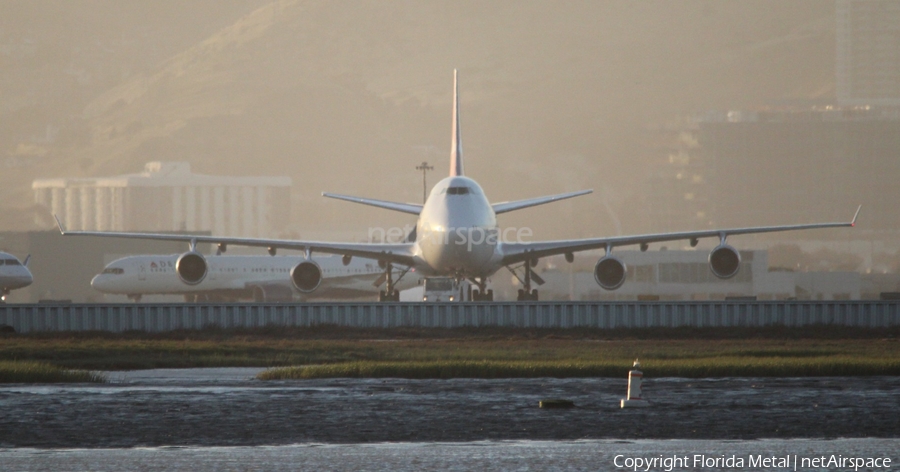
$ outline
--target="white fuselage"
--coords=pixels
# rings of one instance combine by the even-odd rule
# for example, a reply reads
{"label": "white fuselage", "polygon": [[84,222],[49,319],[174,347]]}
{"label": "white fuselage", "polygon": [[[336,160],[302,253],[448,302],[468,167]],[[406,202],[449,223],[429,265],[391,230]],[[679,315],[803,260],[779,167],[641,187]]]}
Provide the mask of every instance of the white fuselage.
{"label": "white fuselage", "polygon": [[28,268],[24,265],[14,256],[4,252],[0,252],[0,292],[4,295],[8,294],[10,290],[18,289],[30,285],[33,281],[33,277]]}
{"label": "white fuselage", "polygon": [[416,254],[421,262],[416,265],[422,275],[437,275],[463,277],[485,277],[500,269],[500,244],[496,216],[481,187],[472,179],[462,176],[452,176],[444,179],[434,186],[422,209],[417,224]]}
{"label": "white fuselage", "polygon": [[[205,257],[208,264],[208,273],[202,281],[195,285],[186,285],[178,276],[175,267],[179,254],[166,255],[141,255],[124,257],[111,262],[103,271],[92,279],[91,286],[102,293],[135,296],[141,295],[210,294],[239,298],[247,298],[254,287],[272,285],[287,287],[297,296],[318,298],[371,295],[377,291],[372,282],[384,273],[376,261],[354,257],[345,267],[341,257],[333,256],[313,257],[313,261],[319,265],[322,271],[322,285],[310,294],[301,294],[293,288],[290,277],[291,269],[306,259],[302,256],[209,255]],[[418,284],[418,276],[413,272],[405,275],[400,283],[403,289]]]}

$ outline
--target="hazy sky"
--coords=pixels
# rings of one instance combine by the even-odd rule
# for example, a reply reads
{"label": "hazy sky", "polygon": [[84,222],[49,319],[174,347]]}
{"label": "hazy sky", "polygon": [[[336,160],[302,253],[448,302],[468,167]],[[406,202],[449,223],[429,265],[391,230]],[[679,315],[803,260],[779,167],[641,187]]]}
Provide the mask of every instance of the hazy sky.
{"label": "hazy sky", "polygon": [[[411,222],[408,216],[320,198],[321,190],[403,201],[421,200],[421,173],[414,168],[425,159],[434,165],[430,185],[446,174],[449,160],[452,69],[460,70],[462,128],[467,172],[481,183],[492,202],[590,188],[594,195],[502,217],[503,225],[533,225],[537,237],[581,237],[615,233],[684,228],[658,228],[642,214],[641,200],[654,173],[665,172],[666,153],[654,145],[652,129],[698,112],[805,102],[831,102],[834,94],[834,4],[826,1],[575,1],[559,2],[501,1],[483,2],[359,1],[355,2],[218,0],[130,2],[116,0],[0,1],[0,156],[7,184],[0,189],[5,229],[33,229],[31,182],[33,178],[113,175],[140,171],[148,160],[186,160],[198,173],[233,175],[286,175],[294,179],[293,226],[299,230],[354,230]],[[783,221],[747,221],[751,224],[788,223]]]}

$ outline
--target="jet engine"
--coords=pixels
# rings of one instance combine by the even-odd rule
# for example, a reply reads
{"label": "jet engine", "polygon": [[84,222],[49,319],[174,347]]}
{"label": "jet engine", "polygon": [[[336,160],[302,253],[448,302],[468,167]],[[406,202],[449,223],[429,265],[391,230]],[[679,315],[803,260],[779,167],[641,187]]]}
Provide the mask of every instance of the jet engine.
{"label": "jet engine", "polygon": [[729,245],[721,244],[712,250],[708,257],[710,268],[714,275],[721,279],[728,279],[736,275],[739,269],[741,260],[739,252]]}
{"label": "jet engine", "polygon": [[290,275],[293,286],[299,291],[303,293],[309,293],[315,291],[321,283],[322,279],[322,271],[319,265],[315,262],[307,260],[300,263],[291,270]]}
{"label": "jet engine", "polygon": [[622,286],[625,280],[627,271],[625,264],[617,258],[610,256],[605,256],[598,261],[595,267],[594,274],[594,278],[598,285],[607,290],[615,290]]}
{"label": "jet engine", "polygon": [[176,271],[182,282],[188,285],[196,285],[203,281],[208,272],[208,267],[204,257],[200,254],[192,251],[183,254],[176,260]]}

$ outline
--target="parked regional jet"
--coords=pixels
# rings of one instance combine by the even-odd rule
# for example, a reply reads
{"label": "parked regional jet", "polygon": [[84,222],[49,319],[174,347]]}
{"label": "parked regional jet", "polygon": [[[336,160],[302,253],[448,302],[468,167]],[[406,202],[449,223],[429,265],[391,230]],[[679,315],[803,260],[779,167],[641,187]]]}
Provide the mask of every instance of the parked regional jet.
{"label": "parked regional jet", "polygon": [[[295,292],[290,280],[291,269],[306,259],[302,256],[234,256],[216,255],[206,256],[208,267],[208,276],[198,283],[190,285],[181,281],[176,272],[179,254],[167,255],[141,255],[124,257],[113,261],[91,280],[91,287],[105,294],[127,295],[132,300],[139,301],[143,295],[184,295],[186,301],[231,301],[242,300],[288,302],[294,300]],[[362,259],[344,265],[338,256],[317,256],[312,259],[322,270],[321,286],[315,292],[316,297],[333,298],[357,298],[373,294],[373,284],[384,273],[375,261]],[[419,283],[416,274],[405,274],[396,268],[393,275],[400,280],[400,290],[411,287]],[[299,293],[301,299],[307,294]]]}
{"label": "parked regional jet", "polygon": [[837,227],[854,226],[859,208],[850,222],[735,228],[569,240],[530,242],[509,239],[510,233],[498,227],[495,215],[590,193],[590,190],[516,201],[490,204],[478,182],[465,176],[460,130],[457,74],[454,70],[450,175],[436,184],[423,205],[394,202],[324,193],[325,196],[416,215],[419,220],[406,242],[393,244],[345,243],[312,241],[116,232],[65,231],[60,224],[61,234],[183,241],[189,243],[189,250],[176,260],[176,271],[185,283],[192,285],[202,282],[210,273],[206,259],[195,250],[198,242],[217,243],[222,250],[228,245],[268,247],[273,254],[278,247],[305,251],[306,258],[291,269],[290,276],[294,287],[305,293],[315,290],[323,279],[322,267],[309,256],[313,253],[339,254],[346,265],[356,256],[377,260],[384,272],[385,290],[381,291],[380,301],[395,301],[400,298],[392,277],[394,265],[415,269],[420,276],[450,276],[460,280],[466,279],[478,286],[472,295],[472,300],[493,300],[493,291],[487,288],[488,278],[505,267],[515,274],[522,272],[519,300],[537,300],[538,294],[531,283],[543,283],[532,269],[542,257],[563,254],[570,263],[575,252],[602,248],[606,253],[595,266],[594,275],[596,282],[604,289],[615,290],[625,282],[627,266],[612,254],[615,247],[636,245],[645,251],[651,243],[686,239],[695,247],[700,238],[718,238],[719,243],[709,254],[710,270],[719,278],[732,278],[740,269],[740,253],[725,241],[731,235]]}
{"label": "parked regional jet", "polygon": [[0,302],[5,302],[11,290],[25,287],[29,285],[33,282],[33,277],[27,266],[30,259],[30,255],[26,257],[24,263],[19,261],[16,257],[5,252],[0,252]]}

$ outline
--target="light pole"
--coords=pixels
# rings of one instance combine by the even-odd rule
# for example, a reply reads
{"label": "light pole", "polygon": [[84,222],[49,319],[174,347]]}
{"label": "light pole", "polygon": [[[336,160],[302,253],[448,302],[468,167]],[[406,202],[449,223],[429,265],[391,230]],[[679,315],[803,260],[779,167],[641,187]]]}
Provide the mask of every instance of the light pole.
{"label": "light pole", "polygon": [[423,173],[423,205],[427,198],[427,193],[426,174],[428,170],[433,170],[433,166],[428,165],[427,161],[423,161],[420,166],[416,166],[416,170],[421,170]]}

